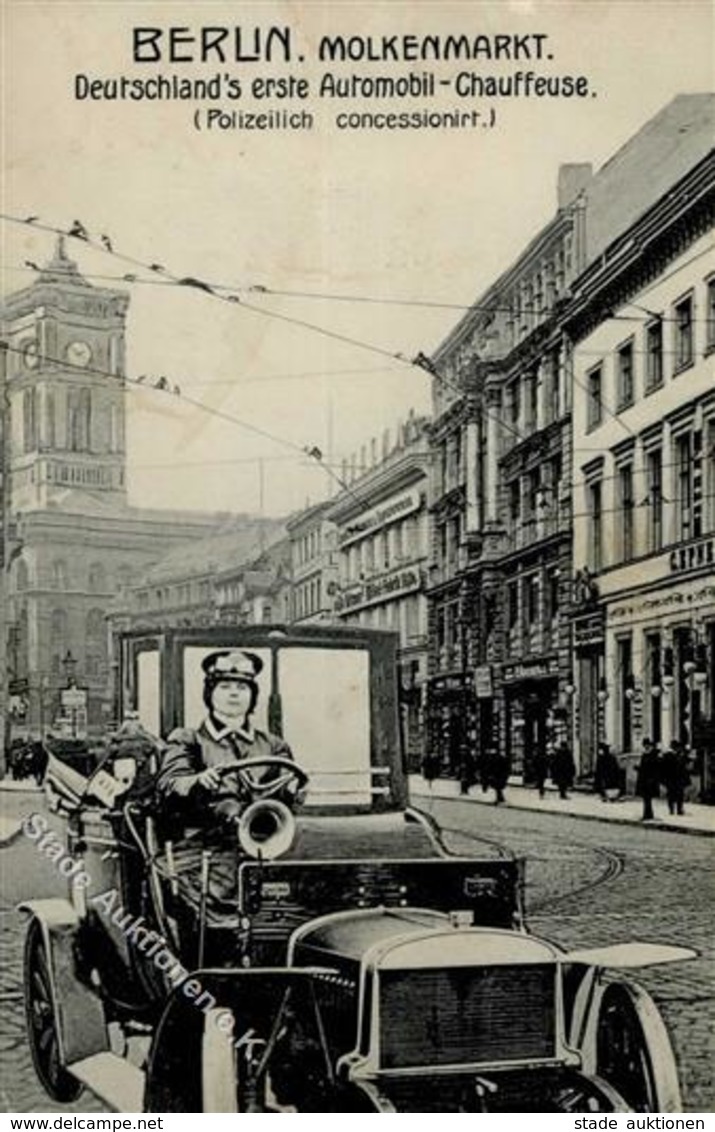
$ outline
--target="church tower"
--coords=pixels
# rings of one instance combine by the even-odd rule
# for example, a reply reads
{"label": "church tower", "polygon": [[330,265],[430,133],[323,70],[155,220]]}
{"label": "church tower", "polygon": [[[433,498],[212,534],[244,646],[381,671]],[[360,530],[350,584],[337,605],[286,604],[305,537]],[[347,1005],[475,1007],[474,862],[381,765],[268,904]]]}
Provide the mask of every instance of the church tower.
{"label": "church tower", "polygon": [[31,285],[9,296],[4,305],[5,337],[8,343],[7,374],[11,425],[11,510],[18,513],[43,509],[73,489],[92,494],[101,493],[106,502],[126,507],[125,462],[125,321],[129,298],[125,293],[92,285],[78,271],[77,264],[67,256],[63,237],[59,237],[53,258],[39,273]]}

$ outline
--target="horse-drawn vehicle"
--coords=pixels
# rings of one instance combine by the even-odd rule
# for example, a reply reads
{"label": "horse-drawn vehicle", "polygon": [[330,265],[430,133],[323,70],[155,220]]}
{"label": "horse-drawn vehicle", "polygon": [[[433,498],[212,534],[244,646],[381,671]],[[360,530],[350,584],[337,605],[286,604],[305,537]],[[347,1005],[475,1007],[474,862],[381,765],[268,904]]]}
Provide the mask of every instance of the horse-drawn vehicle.
{"label": "horse-drawn vehicle", "polygon": [[[256,724],[289,739],[296,761],[276,755],[229,762],[220,772],[240,777],[244,806],[230,845],[213,845],[204,828],[183,828],[157,804],[152,746],[110,745],[104,763],[86,778],[51,759],[45,784],[53,807],[66,818],[69,898],[27,902],[26,991],[29,1038],[37,1074],[51,1097],[70,1104],[85,1085],[119,1112],[285,1112],[676,1111],[681,1108],[676,1067],[664,1026],[650,997],[613,970],[690,958],[686,949],[633,943],[591,951],[567,952],[525,930],[521,863],[507,856],[450,855],[433,820],[409,805],[400,746],[394,636],[386,633],[316,627],[286,630],[265,628],[189,630],[127,635],[121,643],[120,708],[138,712],[144,738],[197,722],[201,711],[200,664],[214,649],[249,649],[263,660]],[[227,853],[234,874],[226,884]]]}

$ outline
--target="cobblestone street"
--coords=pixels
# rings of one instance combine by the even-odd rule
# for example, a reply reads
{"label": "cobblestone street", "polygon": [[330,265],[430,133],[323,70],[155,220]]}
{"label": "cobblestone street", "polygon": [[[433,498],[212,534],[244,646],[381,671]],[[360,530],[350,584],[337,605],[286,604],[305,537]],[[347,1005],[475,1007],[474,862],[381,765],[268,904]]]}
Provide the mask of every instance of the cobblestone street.
{"label": "cobblestone street", "polygon": [[[708,1012],[713,998],[714,898],[712,869],[713,839],[558,816],[426,798],[416,800],[445,826],[450,847],[463,854],[496,852],[501,843],[527,859],[527,910],[530,929],[566,947],[593,946],[631,939],[690,945],[700,952],[698,960],[633,973],[657,1000],[667,1022],[679,1062],[685,1111],[711,1111],[715,1097],[712,1069],[715,1060]],[[21,989],[22,921],[14,908],[18,900],[59,891],[49,863],[36,857],[32,845],[21,837],[1,851],[0,960],[3,1025],[0,1046],[4,1087],[2,1107],[11,1112],[53,1111],[58,1108],[44,1094],[36,1080],[25,1041]],[[103,1111],[89,1093],[64,1111]],[[19,797],[5,803],[19,813]]]}
{"label": "cobblestone street", "polygon": [[701,953],[698,960],[633,972],[634,977],[656,998],[668,1025],[679,1065],[685,1111],[712,1111],[714,1099],[713,1071],[715,1052],[710,1016],[715,985],[715,887],[712,839],[622,825],[537,814],[452,800],[441,801],[414,799],[451,831],[452,848],[461,853],[474,852],[473,835],[502,842],[526,860],[528,922],[530,929],[566,947],[598,946],[628,939],[693,946]]}

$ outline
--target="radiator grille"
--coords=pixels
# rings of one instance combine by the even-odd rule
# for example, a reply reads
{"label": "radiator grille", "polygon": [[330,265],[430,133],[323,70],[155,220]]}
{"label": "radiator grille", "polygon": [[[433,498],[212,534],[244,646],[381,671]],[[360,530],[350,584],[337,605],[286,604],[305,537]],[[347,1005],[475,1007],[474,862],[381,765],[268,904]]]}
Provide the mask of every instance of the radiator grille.
{"label": "radiator grille", "polygon": [[553,965],[520,965],[511,967],[484,967],[435,970],[383,971],[380,975],[380,993],[381,1067],[386,1070],[413,1066],[503,1061],[553,1057],[555,1049],[555,969]]}

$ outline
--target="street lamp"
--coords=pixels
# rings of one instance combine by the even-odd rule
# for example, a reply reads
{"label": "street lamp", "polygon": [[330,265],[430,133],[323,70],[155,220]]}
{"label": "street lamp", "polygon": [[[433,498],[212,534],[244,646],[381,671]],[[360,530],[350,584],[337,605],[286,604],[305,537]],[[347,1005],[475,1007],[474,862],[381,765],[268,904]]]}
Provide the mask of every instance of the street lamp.
{"label": "street lamp", "polygon": [[63,668],[67,687],[71,687],[75,681],[75,672],[77,664],[77,660],[73,656],[70,649],[68,649],[61,663]]}

